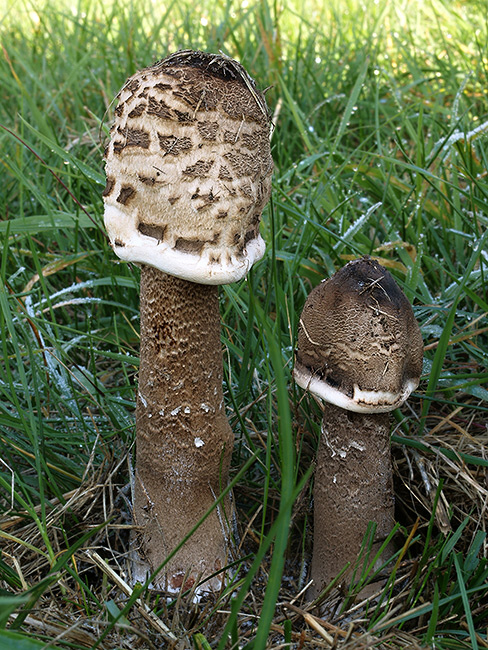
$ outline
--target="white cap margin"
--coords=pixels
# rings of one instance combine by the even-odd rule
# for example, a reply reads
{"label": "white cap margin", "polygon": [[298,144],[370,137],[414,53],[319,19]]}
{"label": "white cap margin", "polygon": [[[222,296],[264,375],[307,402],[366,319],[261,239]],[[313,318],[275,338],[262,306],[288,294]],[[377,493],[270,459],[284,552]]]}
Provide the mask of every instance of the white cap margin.
{"label": "white cap margin", "polygon": [[391,411],[400,406],[417,386],[418,382],[410,380],[406,383],[401,392],[395,393],[384,391],[363,391],[355,384],[354,389],[354,396],[350,397],[320,378],[314,376],[307,368],[300,364],[295,366],[294,373],[294,379],[299,386],[331,404],[350,411],[361,413],[378,413]]}
{"label": "white cap margin", "polygon": [[[126,215],[112,206],[106,206],[105,213],[105,222],[111,223],[112,228],[106,228],[110,233],[111,246],[118,257],[124,261],[148,265],[156,268],[163,272],[181,279],[200,284],[215,285],[227,284],[238,281],[246,275],[254,263],[263,257],[265,250],[265,243],[260,235],[247,243],[242,253],[236,256],[230,247],[221,250],[221,262],[211,262],[204,246],[202,253],[189,253],[175,249],[167,243],[141,233],[133,227]],[[215,247],[212,252],[215,256]]]}

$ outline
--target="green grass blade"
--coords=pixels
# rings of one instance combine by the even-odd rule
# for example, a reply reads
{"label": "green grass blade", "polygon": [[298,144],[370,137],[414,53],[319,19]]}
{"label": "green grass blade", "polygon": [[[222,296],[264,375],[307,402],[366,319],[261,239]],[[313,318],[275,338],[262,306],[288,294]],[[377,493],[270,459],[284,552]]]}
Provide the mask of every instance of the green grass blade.
{"label": "green grass blade", "polygon": [[32,639],[24,635],[8,630],[0,630],[0,645],[3,650],[41,650],[46,648],[46,643]]}
{"label": "green grass blade", "polygon": [[289,405],[288,388],[283,370],[283,360],[281,352],[274,338],[273,332],[265,325],[265,332],[267,343],[269,347],[272,375],[276,386],[278,418],[278,431],[281,468],[281,496],[279,513],[280,524],[275,534],[273,554],[266,591],[261,611],[259,624],[255,639],[255,647],[265,647],[280,590],[284,565],[289,537],[289,531],[293,502],[293,494],[295,486],[295,450]]}
{"label": "green grass blade", "polygon": [[473,650],[478,650],[479,647],[476,633],[473,622],[472,614],[463,574],[460,564],[458,554],[454,554],[453,557],[456,573],[458,580],[458,585],[460,592],[468,629]]}
{"label": "green grass blade", "polygon": [[351,116],[357,109],[357,105],[358,99],[363,89],[364,83],[370,63],[369,59],[367,56],[359,69],[357,77],[346,105],[339,126],[334,142],[332,151],[337,151],[340,143],[350,123]]}

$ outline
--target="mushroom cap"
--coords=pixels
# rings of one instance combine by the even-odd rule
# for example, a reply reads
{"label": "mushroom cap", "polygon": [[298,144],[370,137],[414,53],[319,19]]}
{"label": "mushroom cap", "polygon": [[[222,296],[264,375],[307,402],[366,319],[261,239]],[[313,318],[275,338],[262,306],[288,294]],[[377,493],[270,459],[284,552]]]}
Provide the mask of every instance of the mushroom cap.
{"label": "mushroom cap", "polygon": [[113,250],[123,260],[149,265],[180,278],[204,284],[219,284],[233,282],[244,276],[255,261],[263,257],[265,246],[259,232],[261,213],[270,196],[273,165],[270,149],[270,119],[264,96],[255,88],[255,83],[240,64],[224,56],[186,50],[174,54],[130,77],[119,94],[110,141],[105,153],[107,183],[103,194],[105,207],[104,220]]}
{"label": "mushroom cap", "polygon": [[294,372],[295,383],[326,401],[350,411],[375,413],[389,411],[401,405],[418,385],[422,369],[423,345],[421,333],[410,303],[389,272],[373,259],[366,257],[351,262],[312,290],[304,306],[300,321]]}

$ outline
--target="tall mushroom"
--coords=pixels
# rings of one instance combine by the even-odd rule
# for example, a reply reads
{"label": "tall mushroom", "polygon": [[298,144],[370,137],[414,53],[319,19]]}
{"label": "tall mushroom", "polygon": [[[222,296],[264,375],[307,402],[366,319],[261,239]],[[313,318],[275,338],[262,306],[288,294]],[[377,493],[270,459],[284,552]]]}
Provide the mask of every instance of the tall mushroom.
{"label": "tall mushroom", "polygon": [[[188,50],[179,52],[131,76],[119,93],[110,142],[106,151],[105,224],[113,250],[121,259],[141,264],[140,311],[140,364],[136,416],[136,454],[133,502],[133,515],[137,533],[132,538],[133,580],[145,581],[166,559],[210,509],[227,486],[233,438],[224,410],[218,285],[240,280],[264,253],[264,243],[259,232],[260,215],[270,195],[272,164],[269,141],[270,121],[264,98],[242,65],[227,57]],[[154,580],[153,587],[175,592],[192,587],[200,579],[207,579],[204,589],[219,589],[223,574],[216,575],[228,562],[233,510],[229,496],[218,505]]]}
{"label": "tall mushroom", "polygon": [[422,368],[423,348],[421,333],[409,302],[388,271],[371,258],[362,258],[349,263],[330,278],[313,289],[304,306],[299,325],[294,377],[297,384],[325,401],[314,486],[314,542],[311,573],[314,582],[310,593],[315,598],[347,563],[355,561],[369,522],[377,523],[373,551],[377,550],[394,526],[394,504],[389,436],[390,429],[388,412],[401,405],[418,385]]}

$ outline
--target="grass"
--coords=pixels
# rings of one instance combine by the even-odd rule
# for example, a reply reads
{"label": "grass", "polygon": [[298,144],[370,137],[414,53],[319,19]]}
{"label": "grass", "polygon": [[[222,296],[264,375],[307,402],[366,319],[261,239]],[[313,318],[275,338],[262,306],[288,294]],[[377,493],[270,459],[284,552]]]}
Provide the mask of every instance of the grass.
{"label": "grass", "polygon": [[[462,649],[488,647],[487,449],[488,445],[488,310],[487,281],[488,195],[487,2],[354,2],[350,0],[233,3],[222,1],[151,3],[43,2],[0,2],[0,151],[2,187],[0,191],[0,647],[26,650],[41,648],[319,648],[422,648]],[[268,252],[244,282],[222,288],[221,301],[227,409],[236,437],[232,472],[241,533],[234,583],[215,600],[193,606],[190,595],[168,602],[143,591],[126,592],[123,583],[130,514],[127,489],[138,359],[138,270],[116,262],[103,232],[103,147],[113,111],[112,99],[129,74],[174,50],[187,47],[224,52],[240,60],[266,92],[276,126],[272,142],[275,170],[272,200],[261,221]],[[417,392],[396,415],[392,434],[399,550],[387,568],[388,582],[376,601],[362,602],[336,584],[323,597],[326,619],[303,596],[311,547],[311,471],[321,415],[317,405],[292,384],[291,374],[298,317],[309,290],[351,258],[372,254],[391,270],[413,304],[425,342],[423,379]]]}

